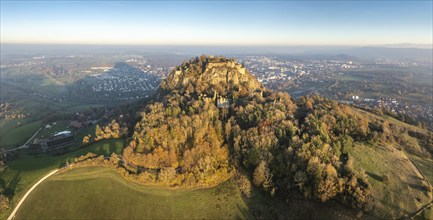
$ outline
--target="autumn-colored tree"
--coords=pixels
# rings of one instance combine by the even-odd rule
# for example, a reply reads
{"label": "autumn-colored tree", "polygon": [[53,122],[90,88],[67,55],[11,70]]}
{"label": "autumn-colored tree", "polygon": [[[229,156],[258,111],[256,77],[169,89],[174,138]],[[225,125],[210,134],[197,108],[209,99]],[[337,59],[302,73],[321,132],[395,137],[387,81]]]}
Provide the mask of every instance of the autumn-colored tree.
{"label": "autumn-colored tree", "polygon": [[323,202],[324,202],[334,197],[340,192],[342,185],[343,181],[342,179],[338,179],[338,175],[336,170],[332,165],[328,164],[324,166],[324,169],[322,175],[322,176],[315,180],[317,185],[317,195],[319,199]]}
{"label": "autumn-colored tree", "polygon": [[112,153],[109,159],[110,165],[115,166],[113,167],[118,167],[120,160],[119,156],[117,154],[113,153]]}
{"label": "autumn-colored tree", "polygon": [[104,131],[102,130],[98,124],[97,123],[95,130],[95,140],[98,141],[96,140],[101,140],[105,135]]}
{"label": "autumn-colored tree", "polygon": [[[176,69],[185,78],[177,78],[173,73],[162,83],[160,97],[147,104],[140,112],[129,142],[122,155],[123,165],[129,169],[118,169],[125,175],[130,175],[137,180],[166,185],[207,186],[227,180],[234,169],[253,171],[247,174],[252,176],[253,184],[271,193],[296,190],[306,197],[326,201],[333,199],[339,199],[355,207],[363,208],[370,202],[370,194],[367,180],[362,178],[353,168],[353,160],[348,153],[352,147],[356,147],[358,142],[366,142],[381,138],[384,132],[379,122],[371,122],[352,108],[316,95],[300,98],[296,102],[286,93],[281,92],[277,93],[261,88],[250,88],[251,81],[236,82],[231,79],[207,79],[199,76],[206,70],[206,64],[213,62],[225,62],[224,58],[207,58],[203,56],[189,60]],[[102,137],[116,137],[125,133],[114,120],[102,130],[97,128]],[[214,94],[230,99],[230,107],[220,109],[216,106]],[[245,188],[249,188],[248,183],[244,177],[241,184]],[[140,168],[152,169],[152,172],[139,172]],[[233,70],[225,68],[224,75],[231,74]],[[215,72],[220,71],[217,67],[213,67]]]}
{"label": "autumn-colored tree", "polygon": [[9,207],[9,198],[2,194],[2,192],[0,192],[0,214],[4,214],[6,212]]}
{"label": "autumn-colored tree", "polygon": [[242,193],[246,198],[250,198],[252,195],[252,185],[250,181],[246,175],[238,173],[236,176],[236,179],[238,183],[239,187],[239,188]]}
{"label": "autumn-colored tree", "polygon": [[266,162],[265,161],[261,161],[258,165],[254,171],[253,178],[253,183],[257,186],[264,187],[265,189],[269,188],[272,184],[272,176]]}
{"label": "autumn-colored tree", "polygon": [[309,98],[307,98],[305,105],[307,109],[308,110],[312,110],[313,108],[313,101]]}
{"label": "autumn-colored tree", "polygon": [[84,136],[82,141],[83,145],[88,144],[89,143],[91,139],[91,135],[90,134],[85,136]]}
{"label": "autumn-colored tree", "polygon": [[176,172],[175,168],[170,167],[161,169],[158,175],[158,181],[163,182],[161,183],[169,184],[174,180],[176,176]]}

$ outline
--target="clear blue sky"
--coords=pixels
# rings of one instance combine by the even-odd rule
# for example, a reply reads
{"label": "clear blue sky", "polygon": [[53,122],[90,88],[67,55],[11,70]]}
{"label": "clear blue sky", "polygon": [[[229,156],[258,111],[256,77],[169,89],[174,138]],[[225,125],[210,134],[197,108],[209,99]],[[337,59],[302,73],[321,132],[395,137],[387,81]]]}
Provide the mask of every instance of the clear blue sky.
{"label": "clear blue sky", "polygon": [[137,1],[68,1],[1,1],[1,43],[98,44],[145,44],[168,45],[372,45],[406,43],[425,44],[432,44],[432,1],[332,1],[328,2],[316,1],[274,1],[240,1],[236,2],[224,1],[201,2],[197,1],[169,1],[159,2]]}

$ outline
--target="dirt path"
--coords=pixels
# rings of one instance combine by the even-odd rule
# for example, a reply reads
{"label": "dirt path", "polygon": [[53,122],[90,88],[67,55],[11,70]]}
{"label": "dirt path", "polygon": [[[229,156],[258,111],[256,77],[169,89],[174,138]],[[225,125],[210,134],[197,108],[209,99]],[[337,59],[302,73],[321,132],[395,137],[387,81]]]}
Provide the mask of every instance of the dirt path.
{"label": "dirt path", "polygon": [[32,186],[21,199],[10,215],[7,219],[8,220],[12,220],[14,217],[16,213],[22,204],[30,193],[42,182],[49,177],[54,174],[59,170],[57,169],[54,170],[45,176]]}
{"label": "dirt path", "polygon": [[[405,155],[409,160],[415,168],[417,170],[430,186],[432,186],[432,185],[425,175],[423,173],[409,155],[403,148],[402,150]],[[422,207],[417,211],[408,216],[407,219],[413,219],[417,216],[419,215],[426,209],[433,205],[433,201],[431,201]]]}
{"label": "dirt path", "polygon": [[428,208],[433,205],[433,201],[429,203],[424,206],[416,212],[407,217],[407,219],[414,219],[414,218],[422,213]]}

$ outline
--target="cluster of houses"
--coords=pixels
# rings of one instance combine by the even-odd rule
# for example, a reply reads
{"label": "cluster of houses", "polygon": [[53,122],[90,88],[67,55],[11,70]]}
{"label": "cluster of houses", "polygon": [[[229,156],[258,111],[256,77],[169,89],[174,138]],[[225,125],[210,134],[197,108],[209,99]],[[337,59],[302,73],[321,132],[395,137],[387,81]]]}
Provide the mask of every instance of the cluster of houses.
{"label": "cluster of houses", "polygon": [[[143,91],[154,91],[158,86],[160,82],[159,78],[147,72],[144,72],[138,68],[129,65],[124,63],[117,63],[114,67],[103,71],[107,73],[101,74],[93,74],[96,80],[97,81],[91,84],[91,90],[94,92],[115,92],[119,93],[138,92],[136,95]],[[128,97],[136,97],[130,94],[129,93]]]}
{"label": "cluster of houses", "polygon": [[342,60],[315,59],[311,60],[283,59],[275,57],[263,56],[244,56],[242,61],[245,65],[257,78],[260,82],[268,87],[277,84],[293,81],[311,81],[312,79],[307,76],[313,75],[321,79],[329,77],[328,73],[335,73],[340,71],[344,71],[348,69],[356,69],[361,67],[361,65],[349,60],[340,61]]}

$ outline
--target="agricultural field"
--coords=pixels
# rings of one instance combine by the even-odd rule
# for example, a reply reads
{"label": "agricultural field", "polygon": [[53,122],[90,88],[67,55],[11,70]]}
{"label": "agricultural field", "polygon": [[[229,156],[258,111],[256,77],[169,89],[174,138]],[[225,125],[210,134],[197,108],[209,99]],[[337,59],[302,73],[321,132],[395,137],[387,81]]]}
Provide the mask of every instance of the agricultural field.
{"label": "agricultural field", "polygon": [[[89,146],[67,154],[55,156],[44,154],[34,155],[24,152],[20,153],[19,158],[6,162],[6,169],[0,173],[0,184],[4,185],[6,195],[12,196],[12,207],[14,207],[27,190],[43,176],[53,169],[63,166],[68,160],[85,154],[88,152],[109,156],[113,152],[120,154],[122,152],[124,145],[124,139],[110,139],[97,142]],[[0,219],[4,218],[0,215]]]}

